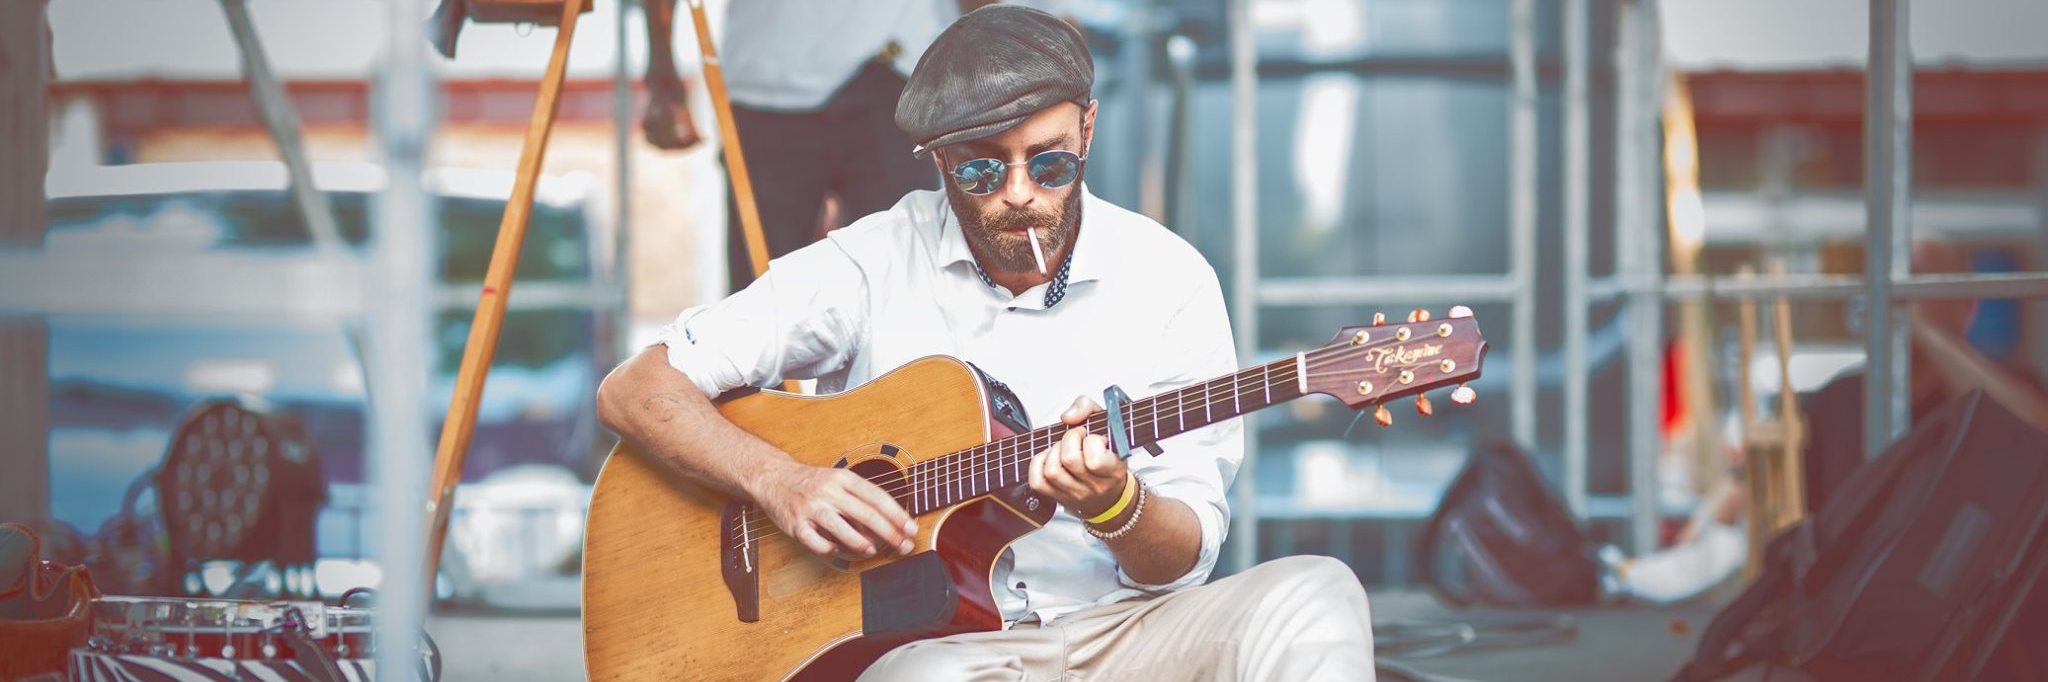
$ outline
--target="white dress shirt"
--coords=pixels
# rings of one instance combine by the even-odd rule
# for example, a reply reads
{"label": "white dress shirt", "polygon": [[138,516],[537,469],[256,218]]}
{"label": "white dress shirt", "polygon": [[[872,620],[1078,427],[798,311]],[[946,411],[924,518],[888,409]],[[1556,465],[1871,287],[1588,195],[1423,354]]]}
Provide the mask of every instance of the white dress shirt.
{"label": "white dress shirt", "polygon": [[893,40],[902,50],[891,62],[899,74],[908,75],[936,35],[958,17],[958,0],[734,0],[727,5],[723,35],[717,43],[729,97],[734,102],[751,108],[794,111],[822,108],[834,93]]}
{"label": "white dress shirt", "polygon": [[[1082,222],[1064,287],[1048,282],[1016,295],[984,281],[942,191],[912,191],[890,210],[870,215],[772,263],[765,277],[717,304],[686,310],[660,333],[670,361],[711,397],[741,386],[773,386],[786,379],[817,378],[820,394],[850,389],[917,358],[940,354],[967,360],[1014,390],[1035,427],[1053,423],[1078,395],[1096,398],[1113,383],[1137,399],[1237,370],[1234,346],[1216,274],[1193,247],[1154,221],[1094,197],[1083,186]],[[1213,570],[1230,518],[1226,492],[1242,459],[1244,443],[1239,420],[1231,420],[1163,441],[1161,457],[1137,452],[1128,463],[1157,496],[1176,498],[1191,507],[1202,529],[1198,557],[1190,572],[1167,584],[1141,584],[1122,571],[1105,544],[1084,533],[1081,521],[1062,507],[1049,524],[1014,544],[997,568],[994,590],[1007,622],[1034,615],[1047,623],[1075,609],[1202,584]],[[1048,290],[1064,288],[1054,306],[1047,307]]]}

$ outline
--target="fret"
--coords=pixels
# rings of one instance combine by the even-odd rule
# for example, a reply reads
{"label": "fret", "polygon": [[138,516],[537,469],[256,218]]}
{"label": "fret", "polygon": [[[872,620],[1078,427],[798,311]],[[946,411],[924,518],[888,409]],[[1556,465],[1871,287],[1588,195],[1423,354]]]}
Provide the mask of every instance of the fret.
{"label": "fret", "polygon": [[1271,395],[1271,388],[1272,384],[1270,375],[1272,366],[1269,362],[1268,364],[1261,366],[1264,373],[1262,381],[1264,392],[1265,406],[1271,406],[1273,403]]}
{"label": "fret", "polygon": [[1161,439],[1159,428],[1160,419],[1159,414],[1160,400],[1156,398],[1147,401],[1149,405],[1151,413],[1151,423],[1153,438],[1155,443]]}
{"label": "fret", "polygon": [[[1179,406],[1174,406],[1174,424],[1180,424],[1180,428],[1173,431],[1177,434],[1186,434],[1188,431],[1188,401],[1182,399]],[[1186,391],[1180,391],[1180,393],[1186,393]]]}
{"label": "fret", "polygon": [[1241,397],[1241,382],[1244,377],[1242,373],[1237,373],[1232,375],[1232,380],[1231,393],[1233,401],[1233,412],[1240,416],[1244,414],[1240,401]]}
{"label": "fret", "polygon": [[1204,382],[1202,385],[1203,389],[1204,409],[1206,422],[1214,423],[1213,410],[1213,399],[1211,395],[1212,386],[1211,382]]}

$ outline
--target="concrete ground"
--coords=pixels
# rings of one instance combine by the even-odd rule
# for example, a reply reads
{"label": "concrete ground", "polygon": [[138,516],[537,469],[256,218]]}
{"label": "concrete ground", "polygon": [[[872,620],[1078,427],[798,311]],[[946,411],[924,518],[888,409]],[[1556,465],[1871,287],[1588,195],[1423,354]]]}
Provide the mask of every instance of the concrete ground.
{"label": "concrete ground", "polygon": [[[1553,611],[1507,611],[1453,612],[1421,592],[1398,591],[1373,594],[1374,621],[1385,624],[1467,618],[1526,620],[1565,615],[1576,625],[1576,636],[1564,643],[1460,652],[1419,658],[1387,657],[1394,662],[1446,682],[1627,680],[1651,682],[1667,680],[1691,654],[1713,611],[1700,606],[1665,609],[1626,607]],[[576,614],[514,615],[458,612],[436,614],[429,626],[447,661],[444,671],[445,682],[484,682],[557,681],[583,679],[581,629]],[[1772,679],[1794,679],[1782,671]]]}

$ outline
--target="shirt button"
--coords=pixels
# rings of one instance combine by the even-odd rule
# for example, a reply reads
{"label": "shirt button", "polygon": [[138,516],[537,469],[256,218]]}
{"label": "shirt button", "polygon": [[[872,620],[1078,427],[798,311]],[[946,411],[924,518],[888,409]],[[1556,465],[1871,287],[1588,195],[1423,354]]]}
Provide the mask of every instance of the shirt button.
{"label": "shirt button", "polygon": [[1026,589],[1026,583],[1022,581],[1016,582],[1016,588],[1021,590],[1022,589]]}

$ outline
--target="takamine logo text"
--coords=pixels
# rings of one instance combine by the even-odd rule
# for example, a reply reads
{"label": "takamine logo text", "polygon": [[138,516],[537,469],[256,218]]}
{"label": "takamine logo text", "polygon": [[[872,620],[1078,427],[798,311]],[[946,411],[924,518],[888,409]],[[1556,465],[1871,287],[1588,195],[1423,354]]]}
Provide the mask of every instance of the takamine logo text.
{"label": "takamine logo text", "polygon": [[1390,368],[1402,368],[1420,364],[1424,359],[1439,356],[1442,352],[1442,344],[1425,344],[1412,347],[1401,345],[1369,349],[1365,355],[1365,359],[1377,372],[1384,373]]}

